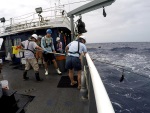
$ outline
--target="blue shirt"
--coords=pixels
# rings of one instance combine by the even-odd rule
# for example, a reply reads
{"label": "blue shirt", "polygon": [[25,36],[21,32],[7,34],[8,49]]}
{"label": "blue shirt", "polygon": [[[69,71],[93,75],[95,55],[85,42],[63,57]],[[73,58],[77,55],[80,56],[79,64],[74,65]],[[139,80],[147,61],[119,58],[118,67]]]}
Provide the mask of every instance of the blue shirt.
{"label": "blue shirt", "polygon": [[[72,52],[77,52],[78,50],[78,41],[73,41],[67,45],[69,48],[69,50],[67,51]],[[80,42],[79,41],[80,46],[79,44],[79,53],[86,52],[87,52],[87,48],[86,48],[85,44],[84,44]],[[79,57],[79,54],[78,53],[72,54],[73,53],[68,53],[69,56]]]}
{"label": "blue shirt", "polygon": [[42,38],[41,41],[41,47],[42,47],[44,51],[48,52],[52,53],[51,52],[55,51],[55,50],[53,42],[53,38],[52,37],[48,38],[46,36]]}

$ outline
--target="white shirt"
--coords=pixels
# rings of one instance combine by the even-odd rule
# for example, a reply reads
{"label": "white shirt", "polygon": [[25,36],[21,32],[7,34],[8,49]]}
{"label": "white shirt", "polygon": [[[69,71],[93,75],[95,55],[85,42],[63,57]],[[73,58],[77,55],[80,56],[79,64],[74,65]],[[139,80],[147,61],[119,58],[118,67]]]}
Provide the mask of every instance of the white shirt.
{"label": "white shirt", "polygon": [[[77,52],[78,50],[78,41],[73,41],[67,45],[69,48],[69,52]],[[87,52],[87,48],[86,48],[85,44],[84,44],[80,42],[79,43],[79,53],[81,54],[83,52]],[[78,53],[72,54],[73,53],[68,53],[69,56],[79,57],[79,54]]]}
{"label": "white shirt", "polygon": [[24,49],[29,49],[29,50],[25,50],[24,54],[26,59],[30,59],[35,58],[35,57],[34,53],[30,51],[31,49],[33,52],[38,45],[33,41],[31,41],[25,40],[27,41],[23,41],[22,43],[24,47]]}

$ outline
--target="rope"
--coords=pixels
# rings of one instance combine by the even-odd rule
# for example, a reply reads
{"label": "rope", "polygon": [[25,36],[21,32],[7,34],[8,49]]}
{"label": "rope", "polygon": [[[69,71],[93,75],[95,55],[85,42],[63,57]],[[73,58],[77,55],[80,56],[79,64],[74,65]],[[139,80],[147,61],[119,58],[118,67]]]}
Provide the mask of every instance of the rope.
{"label": "rope", "polygon": [[[49,52],[48,53],[56,54],[57,55],[61,55],[65,56],[65,54],[61,53]],[[23,52],[27,49],[22,49],[18,52]],[[37,50],[35,51],[40,51],[43,52],[41,50]]]}

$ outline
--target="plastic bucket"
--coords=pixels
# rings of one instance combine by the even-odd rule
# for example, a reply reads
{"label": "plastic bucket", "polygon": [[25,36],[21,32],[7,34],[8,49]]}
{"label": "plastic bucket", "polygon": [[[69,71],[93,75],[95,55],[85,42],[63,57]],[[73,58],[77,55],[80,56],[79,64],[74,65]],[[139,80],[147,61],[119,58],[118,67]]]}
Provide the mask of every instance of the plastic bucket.
{"label": "plastic bucket", "polygon": [[1,82],[2,88],[9,89],[8,82],[7,80],[2,80]]}
{"label": "plastic bucket", "polygon": [[19,48],[18,50],[17,46],[12,46],[13,50],[13,54],[18,54],[19,52]]}
{"label": "plastic bucket", "polygon": [[63,55],[60,55],[56,56],[56,58],[57,61],[65,60],[66,58],[67,57]]}

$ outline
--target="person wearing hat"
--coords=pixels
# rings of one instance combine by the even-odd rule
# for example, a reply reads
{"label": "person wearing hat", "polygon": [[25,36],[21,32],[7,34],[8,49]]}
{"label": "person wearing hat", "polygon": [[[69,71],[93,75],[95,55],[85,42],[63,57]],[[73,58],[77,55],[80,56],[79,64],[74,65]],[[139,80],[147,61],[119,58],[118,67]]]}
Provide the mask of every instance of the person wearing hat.
{"label": "person wearing hat", "polygon": [[[43,51],[36,51],[36,58],[38,63],[39,59],[41,60],[41,64],[43,65]],[[41,47],[41,41],[42,37],[43,36],[39,35],[36,43],[37,43],[37,45]]]}
{"label": "person wearing hat", "polygon": [[36,61],[34,50],[37,49],[40,51],[44,50],[36,44],[36,43],[38,36],[35,34],[33,34],[29,39],[22,42],[21,41],[21,45],[24,49],[25,50],[24,54],[26,61],[25,70],[23,74],[23,78],[24,80],[28,80],[30,78],[28,77],[27,76],[27,71],[30,69],[31,65],[34,70],[35,72],[35,77],[37,81],[42,81],[42,80],[39,75],[39,66],[37,60]]}
{"label": "person wearing hat", "polygon": [[71,83],[72,86],[76,84],[77,82],[77,81],[74,81],[73,73],[75,73],[72,71],[77,71],[78,75],[78,88],[79,90],[81,87],[81,66],[82,68],[81,64],[81,60],[80,57],[81,53],[85,53],[83,54],[85,55],[87,51],[86,45],[85,47],[86,40],[84,36],[80,36],[77,40],[73,41],[67,45],[65,49],[66,53],[68,53],[68,55],[66,59],[66,66],[65,64],[66,69],[69,69],[69,76]]}
{"label": "person wearing hat", "polygon": [[56,48],[57,46],[57,52],[59,53],[63,53],[62,44],[62,42],[61,42],[59,37],[56,38],[57,44]]}
{"label": "person wearing hat", "polygon": [[42,36],[41,42],[41,46],[43,49],[44,50],[43,55],[45,67],[45,75],[48,75],[48,62],[51,61],[52,61],[56,70],[59,75],[61,75],[61,72],[58,67],[57,63],[55,59],[56,59],[54,55],[54,53],[56,53],[53,42],[53,38],[51,37],[52,31],[51,29],[47,29],[46,32],[46,34],[43,38]]}

